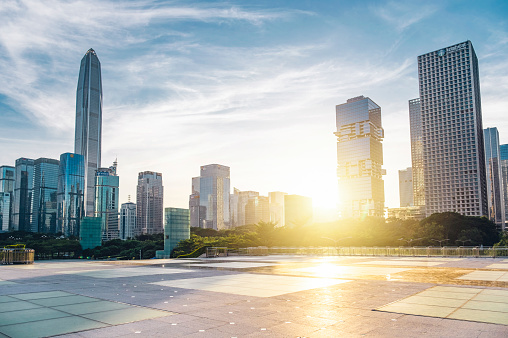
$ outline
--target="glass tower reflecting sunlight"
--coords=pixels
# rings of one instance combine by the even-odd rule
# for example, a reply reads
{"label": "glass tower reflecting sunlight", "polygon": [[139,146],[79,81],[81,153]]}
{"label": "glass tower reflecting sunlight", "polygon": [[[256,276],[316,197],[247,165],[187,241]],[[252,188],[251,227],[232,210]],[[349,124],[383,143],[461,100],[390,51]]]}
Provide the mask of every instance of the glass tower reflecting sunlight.
{"label": "glass tower reflecting sunlight", "polygon": [[85,179],[84,174],[84,158],[81,154],[65,153],[60,156],[60,162],[58,178],[57,205],[58,220],[56,232],[62,232],[66,237],[73,236],[79,236],[80,232],[80,221],[83,216],[84,194]]}
{"label": "glass tower reflecting sunlight", "polygon": [[34,185],[32,203],[32,211],[31,215],[32,219],[31,226],[33,232],[50,233],[56,233],[57,215],[57,196],[59,165],[59,160],[44,158],[40,158],[34,161]]}
{"label": "glass tower reflecting sunlight", "polygon": [[74,153],[83,155],[86,168],[84,172],[86,185],[86,189],[84,189],[85,211],[85,216],[94,217],[95,177],[96,170],[101,166],[101,140],[102,118],[102,97],[101,66],[98,57],[93,49],[89,49],[81,60],[76,99],[75,147]]}

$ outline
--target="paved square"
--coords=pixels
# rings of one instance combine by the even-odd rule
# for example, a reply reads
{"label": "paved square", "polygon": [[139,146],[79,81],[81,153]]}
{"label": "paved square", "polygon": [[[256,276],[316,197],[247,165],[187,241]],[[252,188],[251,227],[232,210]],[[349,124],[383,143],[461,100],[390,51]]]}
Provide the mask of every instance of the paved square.
{"label": "paved square", "polygon": [[399,266],[420,266],[427,267],[434,266],[446,263],[445,262],[425,261],[401,260],[400,261],[394,260],[390,260],[388,261],[384,260],[382,261],[376,261],[360,262],[356,264],[377,265],[388,266],[392,265]]}
{"label": "paved square", "polygon": [[348,282],[349,280],[332,279],[297,277],[271,275],[251,274],[238,274],[236,275],[218,276],[210,277],[186,279],[156,282],[150,284],[173,287],[227,293],[241,295],[260,297],[270,297],[307,290],[335,285]]}
{"label": "paved square", "polygon": [[458,279],[467,280],[490,281],[508,282],[508,272],[500,271],[474,271],[472,272],[467,274],[458,278]]}
{"label": "paved square", "polygon": [[426,290],[415,295],[379,308],[377,310],[382,311],[445,318],[457,319],[498,324],[508,325],[508,290],[499,290],[457,287],[438,286]]}
{"label": "paved square", "polygon": [[51,291],[47,292],[39,292],[1,296],[0,303],[0,333],[12,337],[44,337],[105,327],[113,325],[173,315],[169,312],[138,307],[120,303],[105,301],[95,298],[78,295],[60,291]]}
{"label": "paved square", "polygon": [[122,268],[110,269],[98,270],[78,271],[74,270],[57,272],[64,274],[73,274],[90,277],[99,278],[103,278],[110,279],[108,278],[130,277],[152,275],[163,274],[167,274],[186,273],[195,272],[192,270],[186,269],[164,268],[138,267],[136,268]]}
{"label": "paved square", "polygon": [[250,268],[263,267],[277,265],[274,263],[266,263],[246,262],[225,262],[221,263],[212,263],[206,264],[208,263],[200,264],[189,264],[190,267],[205,267],[220,268],[241,269]]}
{"label": "paved square", "polygon": [[372,267],[338,265],[326,264],[316,265],[312,267],[292,269],[292,271],[298,272],[302,272],[311,273],[314,277],[337,278],[348,278],[368,275],[377,276],[383,276],[390,275],[402,272],[409,270],[410,269],[400,268]]}

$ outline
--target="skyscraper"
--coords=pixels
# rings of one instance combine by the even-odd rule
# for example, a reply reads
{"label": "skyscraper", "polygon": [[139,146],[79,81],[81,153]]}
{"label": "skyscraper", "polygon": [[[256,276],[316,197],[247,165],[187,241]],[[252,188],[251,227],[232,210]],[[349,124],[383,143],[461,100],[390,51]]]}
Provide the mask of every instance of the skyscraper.
{"label": "skyscraper", "polygon": [[101,232],[102,240],[106,241],[120,237],[119,236],[119,177],[116,173],[116,162],[111,168],[98,168],[96,172],[95,193],[95,207],[94,209],[95,217],[101,217]]}
{"label": "skyscraper", "polygon": [[10,209],[11,203],[11,193],[8,193],[0,192],[0,232],[5,232],[9,231],[10,215],[11,207]]}
{"label": "skyscraper", "polygon": [[137,216],[135,234],[136,236],[142,234],[152,234],[163,233],[163,192],[162,173],[148,171],[138,173],[137,198]]}
{"label": "skyscraper", "polygon": [[409,167],[406,169],[398,171],[399,177],[399,187],[400,207],[408,207],[414,205],[413,198],[413,174],[412,169],[413,168]]}
{"label": "skyscraper", "polygon": [[285,226],[284,213],[284,197],[288,193],[277,191],[268,193],[269,197],[270,209],[270,221],[278,226]]}
{"label": "skyscraper", "polygon": [[57,197],[59,166],[59,161],[54,159],[44,158],[40,158],[34,161],[34,184],[32,201],[31,224],[31,229],[33,232],[50,233],[56,233],[57,217]]}
{"label": "skyscraper", "polygon": [[424,170],[425,203],[427,216],[437,212],[455,211],[468,216],[480,216],[487,215],[487,190],[485,178],[485,161],[478,63],[471,41],[467,41],[418,56],[419,91],[420,95]]}
{"label": "skyscraper", "polygon": [[229,227],[230,223],[229,201],[230,193],[230,168],[219,164],[204,165],[200,167],[199,188],[199,205],[204,213],[203,222],[199,225],[206,228],[212,228],[217,230],[221,230]]}
{"label": "skyscraper", "polygon": [[422,117],[421,116],[421,105],[420,98],[409,100],[410,131],[411,143],[412,173],[413,181],[413,205],[418,206],[425,206],[424,172],[423,147]]}
{"label": "skyscraper", "polygon": [[77,88],[76,101],[75,145],[74,153],[84,155],[86,189],[84,190],[85,208],[85,212],[84,216],[94,217],[95,177],[95,172],[101,165],[101,145],[102,123],[102,95],[101,66],[98,57],[93,49],[89,49],[82,59],[80,69]]}
{"label": "skyscraper", "polygon": [[[336,105],[337,149],[337,169],[339,192],[341,199],[341,217],[346,218],[358,218],[367,216],[384,217],[384,183],[382,178],[383,172],[382,166],[383,162],[382,140],[384,136],[381,120],[381,108],[368,97],[359,96],[347,100],[347,103]],[[286,219],[286,223],[290,220]]]}
{"label": "skyscraper", "polygon": [[134,231],[136,227],[136,204],[129,201],[129,202],[121,204],[120,215],[120,230],[119,237],[124,240],[130,238],[134,238]]}
{"label": "skyscraper", "polygon": [[16,160],[15,169],[14,203],[12,210],[13,210],[12,230],[17,231],[31,231],[30,221],[31,220],[33,184],[34,164],[34,159],[20,158]]}
{"label": "skyscraper", "polygon": [[484,131],[485,157],[487,190],[488,208],[488,216],[490,220],[496,223],[499,230],[504,230],[505,224],[505,211],[504,190],[500,155],[499,134],[497,128],[486,128]]}
{"label": "skyscraper", "polygon": [[60,156],[60,162],[58,178],[57,201],[57,209],[58,219],[56,232],[62,232],[66,237],[73,236],[80,236],[80,221],[83,216],[84,202],[84,190],[85,184],[84,171],[84,156],[77,154],[69,153],[65,153]]}
{"label": "skyscraper", "polygon": [[250,198],[245,206],[245,224],[256,224],[261,221],[264,222],[270,222],[270,218],[269,199],[267,196],[255,196],[257,197]]}
{"label": "skyscraper", "polygon": [[285,226],[299,226],[306,225],[310,224],[313,220],[313,213],[312,198],[298,195],[285,195],[284,198],[285,220]]}
{"label": "skyscraper", "polygon": [[506,228],[506,220],[508,220],[508,144],[502,144],[504,145],[500,145],[500,160],[502,176],[502,182],[503,186],[505,215],[505,230]]}
{"label": "skyscraper", "polygon": [[190,216],[189,209],[173,208],[166,208],[165,211],[164,238],[164,250],[156,251],[156,258],[170,258],[172,250],[177,246],[179,242],[190,238]]}
{"label": "skyscraper", "polygon": [[13,196],[15,181],[15,168],[11,166],[0,166],[0,195],[1,202],[0,211],[2,215],[2,219],[0,222],[0,226],[3,231],[9,231],[12,227],[12,216]]}

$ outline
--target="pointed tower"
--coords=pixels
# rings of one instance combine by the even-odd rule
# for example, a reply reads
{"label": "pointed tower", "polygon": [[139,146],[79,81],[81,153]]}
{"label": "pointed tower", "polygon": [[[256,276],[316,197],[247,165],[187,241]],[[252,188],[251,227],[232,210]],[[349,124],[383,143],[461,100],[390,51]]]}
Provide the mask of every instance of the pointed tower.
{"label": "pointed tower", "polygon": [[76,104],[75,145],[75,153],[84,156],[85,170],[85,182],[86,188],[84,192],[85,212],[83,216],[93,217],[94,213],[94,201],[95,191],[94,187],[96,170],[101,166],[101,145],[102,123],[102,95],[101,66],[98,57],[93,49],[89,49],[84,56],[81,61],[77,90]]}

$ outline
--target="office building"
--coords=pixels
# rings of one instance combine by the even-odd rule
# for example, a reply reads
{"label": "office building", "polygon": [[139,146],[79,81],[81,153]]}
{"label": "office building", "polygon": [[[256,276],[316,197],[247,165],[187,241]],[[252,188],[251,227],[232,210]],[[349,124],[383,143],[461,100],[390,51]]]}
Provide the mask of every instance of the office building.
{"label": "office building", "polygon": [[503,144],[505,145],[500,145],[500,160],[502,176],[502,180],[504,197],[505,219],[505,230],[506,228],[506,222],[508,219],[508,144]]}
{"label": "office building", "polygon": [[301,226],[308,225],[312,224],[313,218],[313,214],[312,199],[308,197],[297,195],[284,195],[285,223],[286,226]]}
{"label": "office building", "polygon": [[[234,187],[234,193],[230,195],[230,227],[240,226],[254,223],[248,223],[254,221],[255,217],[253,214],[251,219],[247,220],[246,211],[247,204],[251,201],[255,201],[259,196],[259,192],[251,191],[241,191]],[[255,213],[254,209],[251,211]],[[257,203],[256,201],[252,203]]]}
{"label": "office building", "polygon": [[337,166],[338,181],[340,201],[341,217],[346,218],[359,218],[367,216],[384,217],[384,183],[382,178],[383,172],[382,166],[383,160],[382,140],[384,136],[381,120],[381,108],[368,97],[359,96],[347,100],[347,102],[336,106]]}
{"label": "office building", "polygon": [[245,224],[256,224],[259,222],[270,222],[270,209],[269,198],[266,196],[255,196],[257,197],[250,198],[245,206]]}
{"label": "office building", "polygon": [[164,238],[164,250],[156,251],[156,258],[170,258],[173,250],[178,244],[179,242],[190,238],[190,214],[189,209],[173,208],[166,208],[165,211]]}
{"label": "office building", "polygon": [[275,192],[268,192],[269,201],[270,217],[270,221],[278,226],[284,226],[285,222],[284,217],[284,196],[288,194],[284,192]]}
{"label": "office building", "polygon": [[413,189],[413,205],[418,206],[425,206],[424,166],[423,153],[423,133],[422,126],[421,105],[420,98],[409,100],[410,133],[411,145],[412,171]]}
{"label": "office building", "polygon": [[17,231],[25,231],[29,232],[32,231],[31,226],[32,197],[33,189],[34,159],[20,158],[16,160],[15,169],[14,201],[12,208],[13,212],[12,226],[12,230]]}
{"label": "office building", "polygon": [[119,238],[125,240],[130,238],[134,238],[134,233],[136,226],[136,204],[129,201],[129,202],[121,204],[120,215],[120,223]]}
{"label": "office building", "polygon": [[152,234],[163,233],[163,189],[162,174],[150,171],[146,171],[138,173],[137,198],[137,216],[135,232],[135,236],[143,234]]}
{"label": "office building", "polygon": [[193,208],[193,226],[195,226],[196,215],[196,210],[200,212],[198,217],[199,227],[220,230],[230,227],[230,213],[229,209],[230,205],[229,201],[230,195],[230,168],[219,164],[205,165],[200,167],[200,176],[193,178],[193,185],[196,189],[195,181],[199,180],[199,210],[195,205],[191,205],[192,202],[196,202],[196,195],[191,195],[190,203],[190,207]]}
{"label": "office building", "polygon": [[80,234],[79,239],[83,250],[92,249],[102,244],[102,221],[100,217],[83,217],[80,224]]}
{"label": "office building", "polygon": [[7,193],[1,192],[0,193],[0,232],[5,232],[9,231],[9,226],[11,207],[11,193],[5,192]]}
{"label": "office building", "polygon": [[85,164],[83,155],[71,153],[65,153],[60,156],[60,162],[58,178],[57,201],[57,212],[58,216],[56,233],[61,232],[65,237],[74,236],[79,236],[80,232],[80,222],[82,217],[84,217],[84,201],[85,179]]}
{"label": "office building", "polygon": [[101,166],[102,109],[102,96],[101,65],[97,56],[93,49],[89,49],[81,60],[77,89],[76,100],[75,144],[75,148],[74,152],[83,156],[85,165],[85,175],[86,189],[84,189],[85,209],[85,216],[94,217],[95,177],[96,170]]}
{"label": "office building", "polygon": [[190,221],[191,227],[198,227],[203,228],[205,227],[204,223],[206,215],[206,207],[200,205],[200,177],[192,177],[192,193],[189,198]]}
{"label": "office building", "polygon": [[497,128],[486,128],[484,131],[485,159],[486,171],[487,195],[488,205],[488,218],[495,223],[499,230],[504,230],[505,224],[505,211],[504,190],[500,154],[499,134]]}
{"label": "office building", "polygon": [[471,42],[467,41],[418,56],[418,66],[423,148],[425,200],[426,215],[443,212],[454,211],[467,216],[483,216],[488,214],[484,145],[478,66],[478,61]]}
{"label": "office building", "polygon": [[[10,231],[12,227],[12,207],[14,202],[13,197],[15,181],[15,167],[5,165],[0,167],[0,193],[2,193],[2,209],[0,213],[2,213],[2,220],[0,225],[3,230],[6,225],[7,227],[5,231]],[[4,200],[8,197],[9,201]]]}
{"label": "office building", "polygon": [[32,201],[31,224],[31,231],[45,233],[56,233],[57,225],[57,197],[59,166],[59,161],[54,159],[44,158],[40,158],[34,161],[34,177]]}
{"label": "office building", "polygon": [[99,217],[102,219],[101,234],[103,241],[107,241],[112,239],[119,238],[119,177],[116,173],[116,162],[111,168],[99,168],[96,172],[95,193],[95,206],[94,211],[95,217]]}
{"label": "office building", "polygon": [[399,177],[399,187],[400,207],[408,207],[414,205],[413,196],[413,180],[412,169],[413,168],[409,167],[406,169],[398,171]]}

